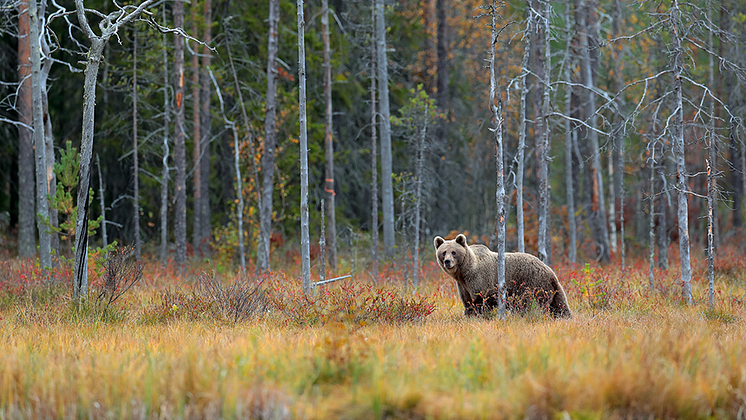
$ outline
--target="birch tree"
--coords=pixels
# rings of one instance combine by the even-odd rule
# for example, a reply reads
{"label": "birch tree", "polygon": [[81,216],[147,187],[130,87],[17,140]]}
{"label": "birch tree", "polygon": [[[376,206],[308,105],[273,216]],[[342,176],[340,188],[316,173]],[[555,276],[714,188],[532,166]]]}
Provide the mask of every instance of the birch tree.
{"label": "birch tree", "polygon": [[322,26],[324,75],[325,125],[325,173],[326,177],[325,182],[325,190],[326,196],[325,200],[328,225],[327,230],[328,238],[326,239],[329,255],[329,263],[333,271],[337,266],[337,259],[335,209],[334,151],[332,117],[332,70],[330,60],[329,23],[329,17],[328,0],[322,0],[322,9],[321,20]]}
{"label": "birch tree", "polygon": [[276,142],[275,141],[276,89],[278,40],[279,0],[269,0],[269,9],[268,52],[267,77],[267,86],[265,110],[265,124],[264,148],[262,159],[262,187],[260,217],[260,238],[257,253],[258,264],[256,269],[260,272],[265,272],[271,269],[270,264],[270,241],[272,222],[273,178]]}
{"label": "birch tree", "polygon": [[394,218],[394,204],[392,178],[392,159],[391,136],[388,82],[388,64],[386,48],[386,34],[384,0],[376,0],[376,26],[378,86],[380,110],[381,160],[382,170],[382,194],[384,241],[384,247],[387,256],[391,256],[395,247]]}
{"label": "birch tree", "polygon": [[302,269],[302,279],[303,291],[307,294],[311,292],[310,271],[310,251],[309,228],[308,185],[307,129],[306,104],[306,83],[305,60],[305,48],[304,39],[305,35],[304,6],[304,0],[297,0],[298,49],[299,90],[300,154],[301,190],[300,210],[301,222],[301,247]]}

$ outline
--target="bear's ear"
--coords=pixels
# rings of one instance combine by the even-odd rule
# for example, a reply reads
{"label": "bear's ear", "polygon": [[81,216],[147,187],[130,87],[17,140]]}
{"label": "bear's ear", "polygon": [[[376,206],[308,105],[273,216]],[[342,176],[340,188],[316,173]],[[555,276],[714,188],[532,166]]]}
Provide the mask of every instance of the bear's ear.
{"label": "bear's ear", "polygon": [[467,242],[466,238],[463,234],[459,234],[455,239],[456,243],[464,247],[468,246],[467,245]]}
{"label": "bear's ear", "polygon": [[434,239],[434,246],[436,250],[438,249],[440,245],[441,245],[446,241],[440,236],[436,236]]}

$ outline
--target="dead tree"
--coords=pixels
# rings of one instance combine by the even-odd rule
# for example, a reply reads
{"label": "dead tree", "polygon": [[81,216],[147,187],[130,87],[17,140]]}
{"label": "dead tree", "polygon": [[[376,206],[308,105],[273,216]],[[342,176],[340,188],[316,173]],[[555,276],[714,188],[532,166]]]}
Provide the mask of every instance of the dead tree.
{"label": "dead tree", "polygon": [[308,199],[308,168],[307,145],[306,88],[305,53],[305,46],[304,41],[305,35],[304,4],[304,0],[297,0],[298,49],[299,89],[300,155],[301,189],[301,200],[300,204],[301,222],[301,247],[302,269],[302,279],[303,291],[307,294],[311,292],[310,270],[309,214]]}
{"label": "dead tree", "polygon": [[378,172],[377,167],[377,144],[376,121],[376,51],[377,47],[375,25],[376,9],[374,0],[371,10],[372,41],[371,50],[370,73],[371,84],[370,88],[371,104],[371,171],[372,175],[371,186],[371,231],[372,243],[373,275],[374,279],[378,279],[378,193],[377,176]]}
{"label": "dead tree", "polygon": [[529,55],[531,47],[531,36],[533,17],[531,10],[530,4],[527,4],[527,11],[526,28],[524,38],[524,48],[521,66],[520,91],[519,139],[518,147],[516,158],[517,167],[515,180],[516,182],[516,228],[518,252],[525,252],[523,200],[524,175],[526,134],[526,97],[528,93],[528,88],[526,80],[529,72],[528,66],[529,62]]}
{"label": "dead tree", "polygon": [[[176,34],[174,41],[175,45],[174,52],[175,109],[174,146],[175,174],[175,220],[174,227],[176,248],[175,261],[182,275],[186,261],[186,174],[185,123],[185,106],[184,95],[185,91],[184,64],[184,38]],[[184,24],[184,6],[182,0],[174,0],[174,25],[180,29]]]}
{"label": "dead tree", "polygon": [[[574,141],[573,136],[577,134],[572,127],[572,123],[570,119],[564,119],[565,137],[565,180],[568,220],[568,258],[570,263],[575,263],[577,256],[577,230],[575,220],[575,212],[573,170],[573,147]],[[572,59],[571,49],[573,33],[571,30],[572,26],[571,17],[571,4],[572,0],[566,0],[565,23],[567,33],[565,53],[563,66],[565,82],[567,82],[565,90],[565,102],[564,107],[566,115],[572,115],[572,99],[573,91],[571,73],[571,69],[574,62]]]}
{"label": "dead tree", "polygon": [[332,117],[332,69],[330,61],[329,20],[328,0],[322,0],[322,10],[321,15],[323,46],[324,78],[325,120],[325,138],[324,142],[325,146],[325,191],[326,195],[325,200],[327,206],[328,228],[327,227],[328,237],[326,243],[329,253],[329,263],[334,271],[337,266],[337,257],[336,236],[335,207],[334,152]]}
{"label": "dead tree", "polygon": [[548,0],[544,0],[544,16],[540,15],[538,9],[536,12],[536,27],[543,42],[544,57],[538,60],[537,76],[542,76],[543,98],[542,105],[536,129],[541,136],[539,144],[539,216],[538,249],[539,258],[547,264],[551,264],[550,258],[551,238],[549,234],[550,199],[549,182],[549,152],[551,144],[549,140],[550,129],[549,125],[550,99],[550,71],[551,67],[550,54],[550,4]]}
{"label": "dead tree", "polygon": [[383,215],[384,241],[385,254],[389,257],[393,255],[395,243],[394,216],[394,204],[392,178],[392,157],[388,78],[388,64],[386,48],[386,34],[384,0],[375,0],[376,8],[376,27],[378,86],[380,110],[381,159],[382,169],[382,193]]}
{"label": "dead tree", "polygon": [[265,272],[271,269],[270,262],[270,241],[272,222],[273,181],[275,149],[275,131],[277,76],[278,31],[279,13],[279,0],[269,0],[269,9],[268,52],[267,77],[267,89],[265,107],[265,121],[264,150],[262,157],[262,198],[260,212],[260,236],[257,254],[257,272]]}

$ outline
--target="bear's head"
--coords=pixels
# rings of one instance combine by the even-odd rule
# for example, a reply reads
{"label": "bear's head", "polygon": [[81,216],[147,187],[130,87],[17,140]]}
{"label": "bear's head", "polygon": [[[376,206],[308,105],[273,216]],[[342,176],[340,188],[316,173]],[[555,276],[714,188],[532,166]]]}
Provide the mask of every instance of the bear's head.
{"label": "bear's head", "polygon": [[434,237],[434,246],[436,250],[436,256],[439,266],[448,274],[453,276],[459,268],[463,266],[465,260],[468,254],[468,247],[466,238],[463,234],[459,234],[454,240],[446,240],[439,236]]}

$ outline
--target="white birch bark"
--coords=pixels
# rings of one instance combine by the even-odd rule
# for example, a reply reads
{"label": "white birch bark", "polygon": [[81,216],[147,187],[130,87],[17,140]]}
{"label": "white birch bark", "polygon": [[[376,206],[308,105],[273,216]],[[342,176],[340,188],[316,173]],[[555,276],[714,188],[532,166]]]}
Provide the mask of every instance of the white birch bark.
{"label": "white birch bark", "polygon": [[654,273],[655,237],[655,175],[656,171],[655,150],[655,143],[649,144],[648,146],[650,154],[650,158],[648,159],[650,172],[649,179],[649,191],[650,195],[649,212],[649,253],[648,257],[649,263],[649,286],[652,292],[654,289],[654,282],[655,280]]}
{"label": "white birch bark", "polygon": [[[715,101],[710,97],[709,117],[710,117],[707,136],[708,140],[708,146],[709,158],[706,162],[707,170],[707,177],[708,193],[707,197],[708,211],[707,251],[708,265],[708,294],[709,308],[714,310],[714,254],[715,250],[714,223],[716,219],[715,211],[716,201],[716,180],[715,176],[716,168],[716,144],[715,121]],[[708,54],[709,60],[708,79],[710,87],[715,86],[714,71],[714,60],[712,54]],[[712,30],[708,30],[708,49],[713,52],[713,37]],[[712,0],[709,0],[707,7],[707,20],[711,22]]]}
{"label": "white birch bark", "polygon": [[307,145],[306,88],[305,51],[304,37],[305,33],[304,10],[304,0],[297,0],[298,48],[299,89],[300,155],[301,187],[300,214],[301,218],[301,247],[302,269],[302,279],[303,291],[307,294],[311,292],[310,270],[309,214],[308,201],[308,168]]}

